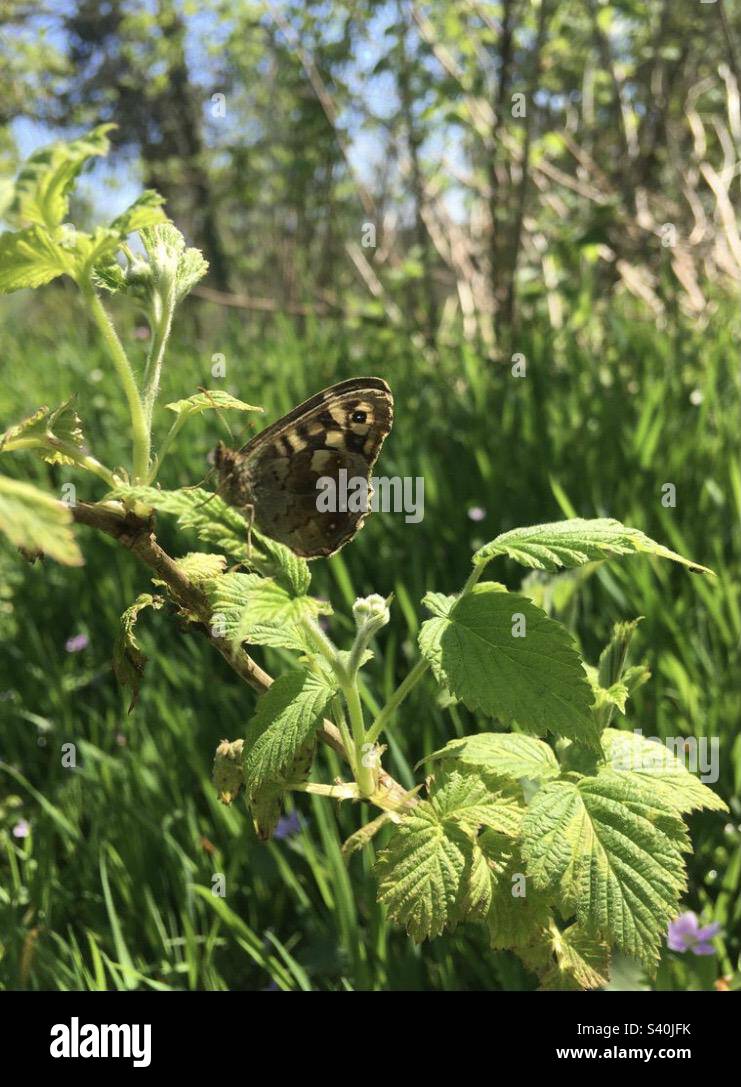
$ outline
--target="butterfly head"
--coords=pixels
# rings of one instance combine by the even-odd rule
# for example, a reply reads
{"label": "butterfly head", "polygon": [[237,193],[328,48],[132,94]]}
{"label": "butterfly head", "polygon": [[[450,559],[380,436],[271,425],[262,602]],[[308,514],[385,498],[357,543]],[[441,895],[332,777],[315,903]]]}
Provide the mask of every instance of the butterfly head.
{"label": "butterfly head", "polygon": [[223,470],[228,470],[233,466],[235,457],[235,451],[231,449],[219,440],[209,459],[219,474],[220,476]]}
{"label": "butterfly head", "polygon": [[212,455],[212,462],[218,478],[218,491],[226,501],[238,507],[248,504],[250,500],[248,475],[246,471],[245,458],[241,452],[230,448],[220,441],[215,448]]}

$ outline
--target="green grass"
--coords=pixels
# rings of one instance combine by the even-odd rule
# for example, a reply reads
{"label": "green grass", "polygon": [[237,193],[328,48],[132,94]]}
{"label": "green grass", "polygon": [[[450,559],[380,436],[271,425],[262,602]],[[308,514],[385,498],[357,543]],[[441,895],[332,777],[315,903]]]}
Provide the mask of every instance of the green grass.
{"label": "green grass", "polygon": [[[653,680],[637,694],[628,722],[648,735],[719,737],[720,781],[714,786],[732,805],[732,816],[693,816],[688,906],[725,925],[724,955],[710,964],[665,958],[656,987],[711,988],[716,973],[736,970],[741,937],[741,683],[741,503],[739,321],[735,304],[722,302],[707,329],[680,318],[665,331],[622,302],[580,304],[569,327],[557,335],[533,321],[517,346],[529,362],[522,380],[461,343],[426,359],[403,338],[377,330],[308,323],[299,334],[287,321],[258,322],[199,307],[172,341],[162,402],[187,396],[200,385],[226,388],[274,417],[313,391],[351,374],[381,374],[395,390],[396,422],[379,464],[385,474],[425,476],[425,519],[408,526],[400,516],[376,514],[342,555],[314,565],[314,591],[335,602],[334,634],[342,641],[352,598],[370,591],[395,594],[393,617],[366,672],[368,704],[383,702],[412,659],[425,590],[455,591],[467,576],[472,549],[510,527],[576,514],[614,516],[717,571],[713,580],[640,557],[601,566],[581,584],[562,614],[593,661],[616,619],[642,615],[633,656],[650,664]],[[0,552],[0,745],[0,983],[8,988],[110,989],[114,988],[380,990],[531,989],[535,981],[512,955],[488,951],[483,932],[472,926],[420,948],[388,926],[376,901],[370,849],[344,864],[339,845],[369,812],[301,797],[297,802],[304,828],[294,839],[262,846],[255,841],[243,804],[219,806],[208,778],[215,745],[243,734],[255,698],[199,638],[181,631],[166,613],[146,614],[140,624],[142,645],[150,658],[140,703],[131,716],[109,660],[119,614],[147,584],[146,573],[114,543],[80,530],[87,566],[65,570],[50,562],[27,566],[4,543]],[[94,453],[113,467],[128,457],[125,421],[113,374],[71,292],[48,292],[41,300],[15,295],[4,302],[0,429],[44,402],[54,406],[75,391]],[[488,726],[460,707],[431,709],[426,680],[403,706],[386,759],[392,773],[411,785],[413,764],[454,735]],[[163,473],[162,485],[195,484],[207,473],[206,453],[223,433],[218,419],[206,416],[190,421]],[[3,471],[27,474],[58,493],[62,481],[75,479],[79,497],[101,497],[102,483],[19,456],[4,458]],[[193,546],[162,518],[161,539],[176,554]],[[522,571],[499,561],[489,574],[516,587]],[[78,655],[65,653],[65,640],[80,631],[89,634],[90,646]],[[71,741],[77,748],[77,770],[62,767],[60,746]],[[210,378],[211,355],[218,351],[227,359],[226,379]],[[661,486],[670,481],[678,488],[676,509],[661,506]],[[239,443],[252,433],[250,421],[230,416]],[[226,898],[210,894],[215,873],[225,878]],[[264,662],[274,674],[282,667],[279,654],[267,651]],[[31,825],[27,839],[11,835],[20,817]],[[341,769],[325,754],[321,773],[335,776]],[[467,518],[471,505],[487,510],[481,524]],[[160,410],[160,435],[169,422]]]}

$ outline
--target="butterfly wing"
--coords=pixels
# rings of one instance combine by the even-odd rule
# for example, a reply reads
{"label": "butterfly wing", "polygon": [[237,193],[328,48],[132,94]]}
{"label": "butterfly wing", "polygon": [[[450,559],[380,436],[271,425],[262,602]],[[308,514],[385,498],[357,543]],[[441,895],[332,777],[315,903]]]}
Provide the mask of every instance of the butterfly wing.
{"label": "butterfly wing", "polygon": [[318,479],[333,479],[338,495],[341,489],[341,470],[347,471],[346,482],[361,477],[367,482],[393,420],[393,399],[388,385],[381,378],[359,378],[339,383],[314,396],[253,438],[242,450],[256,524],[265,534],[283,543],[303,558],[311,558],[333,554],[358,532],[367,514],[367,508],[351,510],[318,508]]}

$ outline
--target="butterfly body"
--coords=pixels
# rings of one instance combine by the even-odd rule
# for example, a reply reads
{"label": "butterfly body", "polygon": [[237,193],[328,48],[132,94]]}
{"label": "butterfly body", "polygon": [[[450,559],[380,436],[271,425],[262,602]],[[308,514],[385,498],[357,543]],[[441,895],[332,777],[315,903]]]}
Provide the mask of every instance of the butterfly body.
{"label": "butterfly body", "polygon": [[249,512],[260,531],[283,544],[305,559],[332,555],[359,531],[368,511],[319,510],[317,481],[328,478],[338,481],[343,468],[347,473],[346,479],[362,477],[367,481],[393,420],[393,399],[386,381],[372,377],[342,381],[318,393],[258,434],[238,452],[220,444],[213,459],[220,477],[219,491],[228,503]]}

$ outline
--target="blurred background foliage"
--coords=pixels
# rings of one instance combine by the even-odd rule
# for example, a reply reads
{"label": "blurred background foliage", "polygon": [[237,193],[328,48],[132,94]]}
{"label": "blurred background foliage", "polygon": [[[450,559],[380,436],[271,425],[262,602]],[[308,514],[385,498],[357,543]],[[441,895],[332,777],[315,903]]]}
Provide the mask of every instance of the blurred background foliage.
{"label": "blurred background foliage", "polygon": [[[741,866],[741,513],[739,315],[740,2],[468,0],[295,3],[58,0],[48,5],[8,0],[0,17],[0,161],[9,175],[31,148],[103,121],[116,121],[115,153],[85,176],[72,212],[82,226],[119,210],[145,185],[159,189],[174,220],[210,259],[210,275],[181,311],[171,344],[162,403],[217,385],[265,409],[270,420],[316,390],[351,374],[382,374],[394,389],[397,422],[383,452],[383,472],[425,478],[425,521],[377,514],[342,555],[314,564],[314,590],[336,603],[336,637],[350,634],[349,605],[357,594],[395,592],[394,616],[366,673],[368,706],[384,701],[412,660],[425,590],[455,591],[466,577],[472,549],[510,527],[570,515],[613,515],[716,570],[714,581],[636,558],[529,585],[571,630],[593,662],[616,620],[642,615],[633,654],[653,671],[622,724],[649,735],[719,738],[719,792],[733,813],[693,816],[687,907],[725,926],[719,954],[707,960],[666,952],[653,983],[627,962],[617,963],[613,988],[715,989],[738,985]],[[80,529],[86,566],[27,565],[0,544],[0,983],[9,988],[134,988],[364,990],[528,990],[536,983],[511,954],[490,952],[475,925],[421,947],[389,928],[375,900],[372,849],[343,862],[339,845],[371,813],[300,798],[279,842],[258,845],[242,805],[218,806],[208,777],[215,743],[242,734],[255,700],[218,659],[162,612],[141,622],[141,642],[150,659],[140,703],[132,715],[109,666],[118,615],[147,585],[146,575],[116,544]],[[73,392],[93,450],[109,465],[127,458],[126,414],[108,360],[68,283],[1,300],[0,430],[45,402],[55,406]],[[439,704],[424,683],[403,706],[386,760],[392,773],[411,785],[416,761],[454,735],[492,727],[460,707]],[[223,423],[204,415],[163,469],[163,486],[201,481]],[[103,494],[92,478],[17,456],[3,467],[54,491],[73,480],[82,499]],[[134,358],[144,357],[148,332],[122,303],[114,312]],[[177,555],[194,546],[162,518],[161,542]],[[63,769],[58,749],[75,742],[79,768]],[[515,588],[523,573],[505,563],[495,575]],[[677,485],[676,509],[660,504],[665,482]],[[226,873],[226,899],[210,894],[216,872]],[[285,667],[277,650],[264,653],[273,674]],[[213,356],[224,356],[226,377],[211,376]],[[512,376],[513,355],[526,359],[526,377]],[[340,768],[325,754],[319,772],[335,776]]]}

